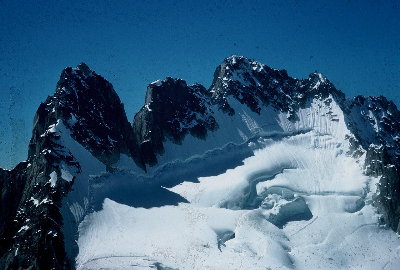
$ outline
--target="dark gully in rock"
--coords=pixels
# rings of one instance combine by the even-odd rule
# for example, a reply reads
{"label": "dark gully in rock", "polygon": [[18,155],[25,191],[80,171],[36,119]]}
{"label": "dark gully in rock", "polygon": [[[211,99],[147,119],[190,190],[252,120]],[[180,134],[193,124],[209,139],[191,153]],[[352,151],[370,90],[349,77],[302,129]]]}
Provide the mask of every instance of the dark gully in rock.
{"label": "dark gully in rock", "polygon": [[[395,104],[383,97],[370,97],[358,96],[350,100],[320,73],[311,73],[307,79],[291,78],[285,70],[276,70],[251,59],[239,56],[227,57],[216,69],[212,85],[207,89],[200,84],[189,85],[182,79],[167,78],[149,84],[143,106],[130,123],[125,113],[124,106],[110,83],[83,63],[74,68],[67,68],[62,71],[54,94],[46,99],[39,107],[34,118],[34,125],[28,149],[28,158],[11,170],[0,169],[0,269],[75,269],[75,258],[79,252],[77,242],[79,225],[87,213],[96,210],[105,198],[115,195],[117,200],[123,189],[132,184],[112,182],[112,175],[122,173],[121,167],[134,171],[139,185],[144,185],[153,192],[152,185],[145,182],[149,175],[158,179],[163,186],[173,186],[173,177],[162,172],[180,164],[170,162],[168,149],[178,149],[187,138],[194,138],[200,142],[210,142],[211,148],[193,145],[193,153],[189,153],[185,158],[198,155],[219,155],[218,151],[207,151],[223,145],[213,137],[218,131],[225,130],[236,132],[234,117],[238,117],[237,108],[245,108],[259,115],[271,112],[284,114],[289,124],[300,121],[298,111],[309,106],[312,100],[324,101],[321,106],[328,108],[334,101],[343,113],[345,125],[352,132],[347,138],[352,147],[347,154],[356,158],[365,154],[365,175],[380,177],[378,189],[372,201],[381,215],[381,223],[400,233],[400,113]],[[294,198],[289,191],[285,212],[301,209],[301,215],[291,219],[286,214],[273,216],[270,221],[279,227],[293,220],[311,219],[312,215],[302,198]],[[225,208],[243,207],[257,208],[263,198],[254,197],[255,186],[261,178],[254,177],[254,185],[246,190],[246,202],[226,202]],[[76,155],[85,150],[89,151],[98,163],[89,165],[100,170],[93,172],[85,168],[90,166],[81,163]],[[154,190],[160,193],[160,203],[164,195],[177,203],[186,200],[155,185]],[[239,153],[231,156],[233,161],[252,154],[233,143],[230,147]],[[219,249],[227,241],[234,238],[235,233],[220,232]],[[194,181],[203,172],[177,172]],[[212,169],[222,172],[228,168],[216,162]],[[333,113],[326,113],[331,122],[340,121]],[[94,173],[105,175],[109,178],[91,177]],[[141,196],[132,189],[132,196]],[[243,135],[251,142],[251,136]],[[224,140],[231,141],[228,135]]]}

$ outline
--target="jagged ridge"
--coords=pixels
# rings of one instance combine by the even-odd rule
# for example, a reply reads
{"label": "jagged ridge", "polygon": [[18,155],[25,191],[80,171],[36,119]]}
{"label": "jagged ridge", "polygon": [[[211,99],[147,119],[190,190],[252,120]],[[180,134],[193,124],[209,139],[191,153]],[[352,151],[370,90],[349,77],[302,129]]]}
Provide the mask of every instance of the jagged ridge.
{"label": "jagged ridge", "polygon": [[272,107],[275,111],[286,113],[288,121],[297,122],[297,111],[313,99],[328,100],[331,96],[346,114],[346,124],[355,137],[349,139],[353,145],[353,155],[358,155],[363,148],[367,153],[366,166],[368,174],[382,176],[376,202],[383,216],[383,221],[393,229],[399,231],[400,204],[399,193],[400,112],[394,104],[382,97],[376,98],[360,96],[346,101],[344,94],[335,88],[331,82],[320,73],[313,73],[306,79],[299,80],[290,77],[285,70],[276,70],[248,58],[237,56],[227,57],[216,70],[212,84],[208,90],[199,84],[188,85],[183,80],[170,78],[150,84],[147,90],[145,104],[135,116],[132,125],[128,122],[122,103],[111,84],[84,64],[63,70],[54,95],[40,105],[35,117],[33,133],[29,148],[28,160],[10,171],[0,170],[0,185],[2,192],[0,212],[1,216],[0,230],[2,244],[0,264],[6,268],[68,268],[73,266],[73,258],[68,258],[63,247],[63,235],[60,228],[63,221],[60,211],[62,200],[70,191],[75,181],[59,181],[54,187],[47,177],[54,171],[60,178],[63,166],[75,167],[75,173],[80,174],[80,166],[72,154],[58,143],[58,136],[52,129],[60,122],[70,129],[72,137],[89,151],[112,171],[121,154],[131,157],[140,168],[156,165],[164,150],[164,144],[167,140],[179,145],[189,134],[201,139],[206,139],[209,133],[221,128],[214,115],[220,112],[231,116],[236,113],[231,103],[234,99],[259,114],[264,107]]}

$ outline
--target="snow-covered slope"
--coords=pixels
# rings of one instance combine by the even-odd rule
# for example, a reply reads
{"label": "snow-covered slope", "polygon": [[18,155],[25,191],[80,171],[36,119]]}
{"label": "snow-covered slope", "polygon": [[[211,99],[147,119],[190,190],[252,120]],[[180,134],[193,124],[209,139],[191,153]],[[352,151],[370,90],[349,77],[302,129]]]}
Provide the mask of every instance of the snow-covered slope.
{"label": "snow-covered slope", "polygon": [[161,266],[171,269],[378,269],[397,269],[400,264],[400,241],[394,232],[379,226],[377,213],[371,203],[378,179],[365,176],[362,171],[363,157],[357,160],[346,155],[343,146],[334,136],[318,134],[313,131],[276,140],[262,138],[262,147],[254,151],[254,156],[244,159],[243,164],[220,175],[200,178],[198,183],[185,182],[169,189],[188,200],[176,206],[155,207],[148,209],[128,206],[106,199],[102,210],[88,215],[80,225],[78,242],[80,250],[77,259],[77,269],[97,269],[105,266],[111,269],[150,269]]}
{"label": "snow-covered slope", "polygon": [[[372,197],[376,192],[379,178],[364,175],[365,151],[357,159],[350,155],[351,144],[348,138],[353,135],[346,125],[344,115],[340,107],[330,95],[324,99],[314,99],[296,113],[296,122],[288,120],[285,114],[271,110],[258,114],[232,100],[235,115],[223,121],[224,114],[216,114],[217,123],[225,123],[204,141],[198,141],[199,146],[211,148],[228,140],[246,144],[253,149],[253,155],[244,159],[242,164],[215,176],[199,177],[197,182],[178,180],[179,184],[168,189],[188,200],[176,206],[166,206],[150,208],[130,207],[105,199],[102,210],[88,215],[80,227],[78,243],[80,250],[77,260],[77,269],[94,269],[106,266],[112,269],[136,269],[162,267],[169,269],[376,269],[397,269],[400,264],[400,241],[395,233],[378,225],[379,216],[372,204]],[[193,150],[194,142],[189,137],[187,146],[184,140],[175,157],[184,159],[190,155],[181,149]],[[163,161],[173,148],[173,144],[167,144]]]}
{"label": "snow-covered slope", "polygon": [[285,70],[277,70],[245,57],[230,56],[217,67],[212,85],[208,90],[199,84],[189,85],[181,79],[166,78],[148,85],[145,103],[130,126],[122,104],[110,83],[83,64],[63,70],[54,95],[41,104],[36,115],[28,160],[10,171],[0,171],[1,203],[1,230],[0,266],[6,269],[101,269],[378,269],[398,269],[400,265],[400,242],[398,238],[400,213],[400,113],[394,104],[384,98],[360,97],[349,100],[321,73],[311,73],[307,79],[290,78]]}

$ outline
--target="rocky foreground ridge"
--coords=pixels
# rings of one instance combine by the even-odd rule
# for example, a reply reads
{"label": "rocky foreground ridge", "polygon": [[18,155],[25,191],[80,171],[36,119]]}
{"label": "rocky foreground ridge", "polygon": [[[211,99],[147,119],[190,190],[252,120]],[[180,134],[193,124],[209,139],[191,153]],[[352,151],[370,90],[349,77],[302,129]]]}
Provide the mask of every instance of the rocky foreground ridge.
{"label": "rocky foreground ridge", "polygon": [[[73,147],[65,143],[57,131],[61,129],[105,166],[107,172],[111,173],[117,170],[121,156],[128,157],[144,174],[162,165],[166,144],[173,144],[178,149],[188,135],[206,141],[215,132],[225,127],[223,123],[217,121],[217,114],[233,117],[239,104],[260,115],[265,107],[284,114],[287,120],[294,123],[299,120],[298,110],[309,106],[311,100],[324,100],[324,106],[329,107],[331,102],[337,102],[345,116],[345,124],[352,134],[348,139],[352,146],[348,154],[356,157],[366,153],[365,174],[381,177],[374,203],[382,216],[381,222],[400,233],[400,113],[395,104],[384,97],[370,97],[358,96],[350,100],[321,73],[311,73],[307,79],[296,79],[289,76],[285,70],[277,70],[245,57],[233,56],[227,58],[217,67],[212,84],[208,89],[199,84],[189,85],[183,80],[169,77],[149,84],[144,105],[135,116],[133,122],[129,122],[124,110],[124,106],[110,83],[83,63],[74,68],[66,68],[62,72],[54,94],[46,99],[39,107],[34,118],[34,126],[28,152],[28,159],[11,170],[0,169],[0,269],[74,269],[74,259],[77,253],[75,242],[78,224],[90,207],[84,196],[79,197],[79,192],[87,192],[88,187],[77,183],[78,179],[87,177],[75,156]],[[72,193],[81,203],[75,204],[70,199]],[[338,121],[334,114],[328,115],[330,121]],[[72,214],[67,210],[76,207]]]}

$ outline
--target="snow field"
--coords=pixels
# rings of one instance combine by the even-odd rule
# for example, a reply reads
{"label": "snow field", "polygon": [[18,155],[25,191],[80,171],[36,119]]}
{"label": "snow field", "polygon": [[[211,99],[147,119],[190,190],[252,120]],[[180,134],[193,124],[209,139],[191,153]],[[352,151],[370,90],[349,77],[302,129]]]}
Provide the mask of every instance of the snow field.
{"label": "snow field", "polygon": [[[79,253],[76,260],[78,269],[97,269],[103,267],[110,269],[152,269],[161,266],[165,269],[384,269],[400,269],[400,241],[394,232],[378,225],[379,216],[371,203],[378,179],[364,176],[363,172],[364,156],[354,159],[347,155],[349,147],[346,135],[351,135],[344,122],[344,117],[338,105],[333,101],[326,105],[326,100],[313,100],[306,109],[300,109],[297,122],[288,121],[285,115],[273,111],[261,113],[269,118],[259,116],[240,105],[233,106],[237,114],[232,119],[218,114],[217,120],[224,128],[210,134],[205,142],[189,136],[180,146],[167,143],[165,155],[161,159],[160,165],[180,159],[184,166],[185,160],[209,150],[222,147],[227,141],[239,144],[251,138],[275,133],[283,136],[269,139],[260,138],[253,155],[244,159],[242,164],[217,175],[198,178],[198,182],[179,180],[179,184],[167,189],[187,199],[188,203],[150,208],[131,207],[106,199],[102,210],[87,215],[79,227]],[[248,147],[255,148],[252,141]],[[282,223],[276,223],[277,217]],[[309,211],[311,216],[304,215]]]}

